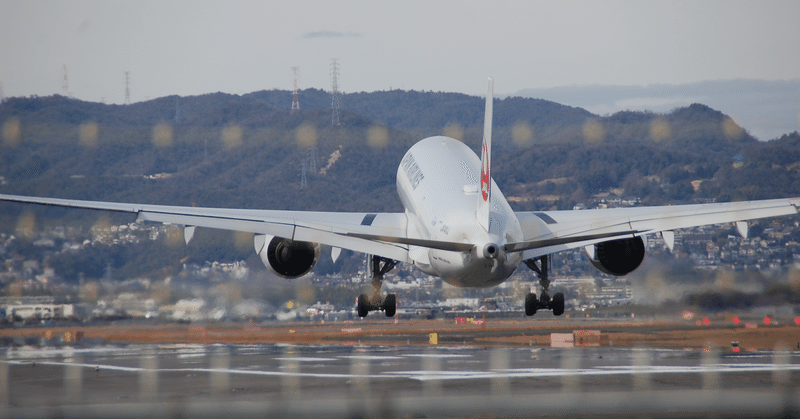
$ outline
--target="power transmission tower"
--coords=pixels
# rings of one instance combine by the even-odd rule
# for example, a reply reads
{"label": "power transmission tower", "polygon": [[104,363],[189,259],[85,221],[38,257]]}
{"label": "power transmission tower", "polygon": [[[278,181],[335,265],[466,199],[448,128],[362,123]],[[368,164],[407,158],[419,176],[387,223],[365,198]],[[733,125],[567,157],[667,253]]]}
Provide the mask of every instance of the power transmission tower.
{"label": "power transmission tower", "polygon": [[317,169],[316,152],[316,147],[312,147],[309,151],[308,161],[308,165],[311,172],[312,173],[316,173]]}
{"label": "power transmission tower", "polygon": [[292,103],[291,110],[290,114],[294,114],[295,112],[300,110],[298,95],[298,85],[299,71],[299,67],[291,67],[293,75],[293,92],[292,90],[293,98]]}
{"label": "power transmission tower", "polygon": [[316,147],[312,147],[308,152],[308,153],[301,163],[301,180],[300,189],[305,189],[308,185],[308,181],[309,173],[312,175],[317,173]]}
{"label": "power transmission tower", "polygon": [[306,170],[306,164],[301,164],[301,178],[300,189],[305,189],[308,185]]}
{"label": "power transmission tower", "polygon": [[337,59],[333,57],[330,69],[332,86],[331,90],[332,106],[332,125],[340,125],[339,115],[339,111],[340,105],[339,100],[338,81],[339,71]]}
{"label": "power transmission tower", "polygon": [[66,64],[64,64],[63,68],[63,72],[62,89],[65,96],[69,97],[68,77],[68,73]]}
{"label": "power transmission tower", "polygon": [[175,109],[174,122],[175,124],[179,124],[181,120],[181,110],[180,103],[179,101],[180,97],[176,97],[175,100]]}
{"label": "power transmission tower", "polygon": [[124,71],[125,77],[125,104],[130,104],[130,99],[129,78],[129,71]]}

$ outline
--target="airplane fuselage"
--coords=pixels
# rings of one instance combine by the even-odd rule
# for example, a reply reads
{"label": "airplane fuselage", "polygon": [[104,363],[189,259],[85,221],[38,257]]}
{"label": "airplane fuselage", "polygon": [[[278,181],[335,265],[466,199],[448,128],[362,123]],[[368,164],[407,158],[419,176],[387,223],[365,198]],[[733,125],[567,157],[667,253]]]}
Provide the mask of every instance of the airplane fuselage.
{"label": "airplane fuselage", "polygon": [[423,272],[438,276],[451,285],[463,287],[490,287],[504,282],[516,271],[522,259],[522,252],[508,253],[503,252],[504,244],[522,241],[523,235],[519,222],[504,196],[493,180],[491,184],[490,219],[488,232],[478,221],[475,213],[482,195],[480,188],[481,161],[471,149],[460,141],[448,137],[438,136],[421,140],[408,150],[401,161],[397,174],[397,189],[408,219],[408,237],[449,242],[470,243],[476,245],[471,252],[457,252],[411,246],[409,254],[414,265]]}

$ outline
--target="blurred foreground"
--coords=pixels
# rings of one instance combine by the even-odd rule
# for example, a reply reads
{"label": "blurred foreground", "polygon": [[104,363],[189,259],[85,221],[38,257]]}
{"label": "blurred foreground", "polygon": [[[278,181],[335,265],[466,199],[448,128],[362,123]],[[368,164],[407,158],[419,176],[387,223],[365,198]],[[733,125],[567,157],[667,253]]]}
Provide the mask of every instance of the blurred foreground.
{"label": "blurred foreground", "polygon": [[[70,345],[7,345],[0,360],[0,417],[444,417],[591,416],[603,414],[625,417],[797,417],[800,413],[800,352],[793,347],[800,339],[800,328],[793,324],[774,327],[714,327],[672,322],[563,320],[498,322],[460,325],[433,321],[408,326],[385,321],[330,325],[300,324],[271,328],[254,326],[222,327],[179,326],[86,328],[83,341]],[[575,335],[572,348],[552,348],[554,335]],[[592,327],[601,332],[597,341],[585,341]],[[113,339],[114,330],[129,339]],[[235,336],[249,340],[230,344]],[[206,337],[208,344],[188,338]]]}

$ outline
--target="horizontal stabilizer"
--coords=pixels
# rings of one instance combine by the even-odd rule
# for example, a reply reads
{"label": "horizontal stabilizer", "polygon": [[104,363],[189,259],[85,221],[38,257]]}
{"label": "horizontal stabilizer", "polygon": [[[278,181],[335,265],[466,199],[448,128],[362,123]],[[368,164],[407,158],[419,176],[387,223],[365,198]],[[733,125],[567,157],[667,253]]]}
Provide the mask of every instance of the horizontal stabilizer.
{"label": "horizontal stabilizer", "polygon": [[374,235],[355,233],[341,233],[341,235],[369,240],[375,240],[379,241],[417,246],[449,251],[459,251],[457,252],[471,251],[475,246],[469,243],[450,242],[433,240],[418,239],[402,237],[398,237]]}

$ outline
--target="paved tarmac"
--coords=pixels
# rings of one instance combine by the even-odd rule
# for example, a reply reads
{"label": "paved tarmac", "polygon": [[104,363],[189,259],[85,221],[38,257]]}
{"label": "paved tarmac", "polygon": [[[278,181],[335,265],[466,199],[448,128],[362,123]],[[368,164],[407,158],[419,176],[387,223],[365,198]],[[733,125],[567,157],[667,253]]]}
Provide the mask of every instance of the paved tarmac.
{"label": "paved tarmac", "polygon": [[471,346],[401,346],[253,344],[109,344],[87,348],[5,348],[0,356],[0,406],[0,417],[94,416],[99,417],[146,417],[161,416],[214,417],[220,414],[232,417],[321,417],[474,417],[484,414],[504,416],[621,414],[635,417],[645,414],[659,416],[762,416],[797,414],[800,395],[800,351],[763,351],[737,353],[696,350],[635,349],[614,347],[550,348],[486,348]]}

